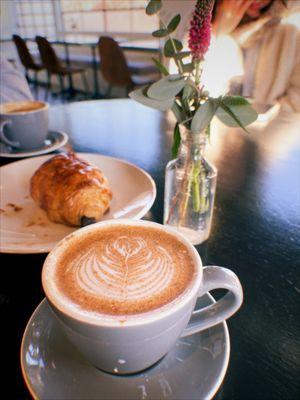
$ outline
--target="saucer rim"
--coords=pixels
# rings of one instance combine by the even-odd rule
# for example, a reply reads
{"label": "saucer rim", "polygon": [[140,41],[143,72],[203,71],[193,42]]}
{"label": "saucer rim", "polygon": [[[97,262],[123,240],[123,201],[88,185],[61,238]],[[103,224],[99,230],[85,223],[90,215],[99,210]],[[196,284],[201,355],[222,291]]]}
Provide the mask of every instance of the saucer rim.
{"label": "saucer rim", "polygon": [[[26,374],[25,369],[25,363],[23,355],[24,351],[24,345],[25,339],[30,328],[31,322],[35,319],[36,315],[41,309],[47,305],[50,307],[47,303],[48,303],[46,296],[38,305],[34,310],[29,319],[26,325],[22,338],[20,349],[20,363],[22,375],[27,389],[34,400],[40,400],[34,392],[33,386],[31,387],[29,379]],[[216,325],[223,325],[224,334],[225,338],[225,354],[224,358],[221,372],[216,380],[215,384],[207,395],[203,400],[212,400],[215,395],[219,389],[225,377],[228,368],[230,357],[231,348],[229,330],[225,319],[224,321]],[[202,297],[206,296],[213,302],[211,303],[216,303],[216,301],[212,295],[207,291]],[[199,334],[201,332],[197,332],[193,335]],[[214,327],[208,328],[213,329]]]}
{"label": "saucer rim", "polygon": [[58,143],[53,143],[50,147],[37,149],[35,150],[30,150],[22,152],[16,152],[12,153],[8,152],[6,153],[0,152],[0,157],[7,158],[22,158],[38,156],[45,155],[51,152],[59,149],[67,143],[69,139],[69,135],[65,132],[60,130],[50,129],[48,131],[48,136],[50,133],[54,133],[59,135],[61,139]]}

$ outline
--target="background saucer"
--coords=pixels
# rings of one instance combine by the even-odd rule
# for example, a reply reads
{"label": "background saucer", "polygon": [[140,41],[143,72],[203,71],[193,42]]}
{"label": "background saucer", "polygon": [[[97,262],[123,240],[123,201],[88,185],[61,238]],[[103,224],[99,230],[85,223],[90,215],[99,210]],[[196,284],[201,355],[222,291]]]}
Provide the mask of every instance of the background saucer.
{"label": "background saucer", "polygon": [[[53,156],[44,156],[25,159],[8,164],[0,168],[0,251],[6,253],[43,253],[48,252],[62,239],[77,228],[51,222],[48,218],[46,212],[39,207],[30,196],[30,178],[39,166]],[[150,175],[141,169],[134,165],[122,160],[97,154],[85,153],[78,153],[79,157],[100,168],[108,179],[113,195],[109,211],[104,215],[103,220],[120,218],[139,219],[143,217],[151,207],[156,197],[156,186]]]}
{"label": "background saucer", "polygon": [[[228,366],[230,347],[228,330],[225,322],[199,333],[180,339],[166,357],[154,366],[141,373],[128,376],[118,376],[109,374],[97,369],[87,362],[65,336],[60,327],[46,300],[43,300],[32,316],[26,328],[23,338],[21,349],[21,365],[24,379],[33,398],[42,400],[47,399],[56,400],[60,399],[85,400],[129,400],[142,399],[153,400],[162,399],[191,400],[195,399],[202,400],[211,399],[219,388],[225,375]],[[197,301],[197,307],[202,308],[214,302],[212,295],[206,294]]]}
{"label": "background saucer", "polygon": [[25,150],[23,151],[18,149],[14,149],[8,146],[2,142],[0,142],[0,157],[13,158],[31,157],[49,153],[60,148],[66,144],[68,140],[68,136],[66,133],[59,131],[49,131],[45,144],[41,148],[33,150]]}

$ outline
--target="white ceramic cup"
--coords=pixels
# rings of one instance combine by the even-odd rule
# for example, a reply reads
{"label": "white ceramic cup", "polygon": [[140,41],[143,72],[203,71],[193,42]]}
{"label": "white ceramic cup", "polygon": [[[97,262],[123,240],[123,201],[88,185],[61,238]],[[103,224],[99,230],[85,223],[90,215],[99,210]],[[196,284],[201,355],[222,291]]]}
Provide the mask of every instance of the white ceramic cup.
{"label": "white ceramic cup", "polygon": [[[93,365],[108,372],[122,374],[134,373],[150,367],[168,353],[179,337],[187,336],[220,323],[235,313],[242,304],[243,296],[242,288],[239,280],[233,272],[225,268],[214,266],[202,267],[201,258],[196,250],[187,239],[170,228],[153,222],[143,221],[124,220],[120,219],[101,222],[78,230],[65,238],[50,252],[45,261],[42,273],[42,283],[47,298],[63,329],[71,341]],[[121,318],[92,316],[82,313],[77,309],[69,309],[53,289],[53,281],[51,277],[57,258],[63,255],[66,249],[72,244],[73,240],[84,236],[91,231],[99,231],[112,225],[118,225],[150,227],[169,233],[183,243],[193,259],[196,270],[192,283],[188,292],[167,305],[159,309],[135,316],[129,316],[124,323]],[[204,309],[194,310],[197,298],[207,292],[218,288],[223,288],[228,290],[224,297]]]}
{"label": "white ceramic cup", "polygon": [[48,103],[40,101],[24,101],[18,102],[4,103],[0,105],[0,139],[9,146],[22,150],[30,150],[39,148],[43,146],[48,135],[49,115],[48,117],[49,107]]}

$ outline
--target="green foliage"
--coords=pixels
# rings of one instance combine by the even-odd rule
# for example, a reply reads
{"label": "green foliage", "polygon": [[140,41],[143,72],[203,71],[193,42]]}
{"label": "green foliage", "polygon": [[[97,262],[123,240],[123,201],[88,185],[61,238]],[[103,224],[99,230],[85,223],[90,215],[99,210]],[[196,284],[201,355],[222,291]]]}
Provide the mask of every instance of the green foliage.
{"label": "green foliage", "polygon": [[174,54],[174,59],[178,60],[182,60],[184,58],[189,57],[191,56],[191,52],[189,51],[184,51]]}
{"label": "green foliage", "polygon": [[[181,16],[177,13],[166,26],[162,21],[162,28],[154,31],[152,35],[157,38],[167,37],[164,45],[163,52],[164,56],[168,58],[173,58],[178,68],[179,73],[171,75],[165,66],[157,58],[152,58],[156,66],[163,76],[160,80],[143,88],[134,91],[129,94],[130,97],[141,104],[163,111],[171,109],[175,116],[177,121],[174,129],[174,142],[172,150],[173,157],[176,157],[180,143],[180,133],[179,124],[183,124],[194,133],[206,130],[208,137],[210,134],[210,123],[215,114],[225,125],[233,127],[241,127],[246,131],[245,127],[253,122],[257,119],[257,114],[246,98],[239,96],[221,96],[218,98],[211,98],[207,92],[201,86],[201,67],[200,62],[191,62],[189,59],[184,65],[183,60],[191,55],[191,51],[182,51],[183,47],[182,43],[171,35],[177,28],[181,21]],[[146,8],[146,14],[151,15],[158,14],[162,6],[162,0],[150,0]]]}
{"label": "green foliage", "polygon": [[175,158],[177,157],[180,144],[181,140],[180,132],[179,123],[177,122],[174,128],[173,137],[172,155],[173,158]]}
{"label": "green foliage", "polygon": [[244,127],[254,122],[257,118],[257,113],[252,107],[248,101],[242,97],[238,96],[225,96],[219,101],[219,106],[216,111],[216,116],[226,125],[232,127],[240,127],[247,132],[248,132]]}
{"label": "green foliage", "polygon": [[174,104],[173,102],[172,110],[174,114],[176,119],[179,123],[185,120],[186,117],[184,111],[181,106],[178,105],[175,100]]}
{"label": "green foliage", "polygon": [[165,44],[164,47],[164,53],[165,57],[169,58],[173,57],[176,53],[181,51],[183,47],[182,43],[179,40],[175,39],[168,39]]}
{"label": "green foliage", "polygon": [[207,128],[207,127],[210,123],[215,113],[215,107],[213,102],[208,99],[204,104],[200,105],[195,114],[192,120],[191,126],[191,130],[193,133],[197,133]]}
{"label": "green foliage", "polygon": [[162,6],[162,0],[150,0],[146,8],[146,14],[149,15],[153,15],[159,12]]}
{"label": "green foliage", "polygon": [[171,33],[175,31],[178,26],[180,22],[181,18],[180,14],[179,14],[172,18],[172,20],[170,22],[167,27],[168,32]]}
{"label": "green foliage", "polygon": [[163,111],[165,111],[172,108],[174,102],[174,98],[169,99],[165,100],[158,100],[150,98],[147,95],[147,91],[149,87],[150,86],[146,86],[144,87],[136,90],[129,93],[129,97],[134,100],[146,106]]}
{"label": "green foliage", "polygon": [[182,98],[184,101],[188,101],[190,99],[194,98],[196,96],[197,92],[195,88],[187,82],[186,83],[183,89]]}
{"label": "green foliage", "polygon": [[166,67],[158,60],[153,57],[152,59],[158,69],[162,74],[162,75],[167,76],[169,75],[169,73]]}
{"label": "green foliage", "polygon": [[147,96],[153,99],[160,100],[174,99],[177,94],[181,91],[185,84],[184,77],[178,74],[174,75],[170,75],[161,79],[150,86],[147,92]]}
{"label": "green foliage", "polygon": [[223,96],[222,99],[222,101],[225,105],[230,107],[235,106],[239,106],[250,105],[250,104],[247,99],[241,96]]}
{"label": "green foliage", "polygon": [[163,29],[159,29],[153,32],[152,31],[152,36],[155,37],[159,38],[168,36],[169,34],[169,33],[168,29],[167,29],[161,28]]}
{"label": "green foliage", "polygon": [[183,64],[182,68],[184,73],[189,73],[193,72],[194,68],[194,64],[192,63],[186,63],[188,64]]}

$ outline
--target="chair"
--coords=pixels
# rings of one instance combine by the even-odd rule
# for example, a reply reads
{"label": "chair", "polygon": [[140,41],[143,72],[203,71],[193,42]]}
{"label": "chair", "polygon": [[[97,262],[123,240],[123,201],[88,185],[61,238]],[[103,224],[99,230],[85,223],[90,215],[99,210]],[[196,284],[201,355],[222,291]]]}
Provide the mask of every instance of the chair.
{"label": "chair", "polygon": [[31,81],[28,74],[28,70],[33,70],[34,72],[34,83],[37,92],[38,82],[37,76],[38,78],[38,72],[44,69],[43,65],[36,63],[33,58],[30,52],[24,39],[23,39],[18,35],[15,34],[12,36],[21,62],[25,69],[25,75],[28,82],[30,82]]}
{"label": "chair", "polygon": [[[105,97],[109,97],[113,86],[125,87],[127,95],[134,87],[154,83],[148,77],[142,76],[143,69],[143,65],[137,66],[136,64],[132,69],[127,62],[122,50],[116,41],[110,37],[100,37],[98,43],[98,48],[102,75],[109,85]],[[133,78],[133,74],[140,75],[138,77]]]}
{"label": "chair", "polygon": [[[61,93],[63,96],[66,92],[72,97],[76,91],[73,87],[72,80],[72,75],[77,74],[81,74],[83,84],[85,89],[85,93],[88,94],[88,86],[85,75],[85,68],[67,66],[63,65],[59,58],[57,56],[52,46],[46,38],[40,36],[36,36],[36,40],[40,54],[42,62],[47,71],[47,87],[45,97],[48,98],[49,89],[51,88],[51,79],[52,75],[56,75],[59,79]],[[69,77],[69,88],[65,91],[64,84],[64,79],[65,75]]]}

